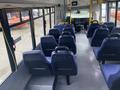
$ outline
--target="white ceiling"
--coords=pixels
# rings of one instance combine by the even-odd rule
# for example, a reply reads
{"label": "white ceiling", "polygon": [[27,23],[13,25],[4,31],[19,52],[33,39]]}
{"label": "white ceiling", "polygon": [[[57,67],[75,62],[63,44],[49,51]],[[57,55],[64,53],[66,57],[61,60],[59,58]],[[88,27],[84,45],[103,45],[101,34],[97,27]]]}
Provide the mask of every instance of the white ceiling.
{"label": "white ceiling", "polygon": [[[51,6],[59,4],[63,4],[64,2],[64,0],[0,0],[0,8],[5,8],[18,7],[40,7],[47,6]],[[90,0],[66,0],[68,5],[68,3],[74,1],[78,1],[79,6],[88,6],[90,2]],[[94,0],[92,1],[96,1],[98,0]]]}

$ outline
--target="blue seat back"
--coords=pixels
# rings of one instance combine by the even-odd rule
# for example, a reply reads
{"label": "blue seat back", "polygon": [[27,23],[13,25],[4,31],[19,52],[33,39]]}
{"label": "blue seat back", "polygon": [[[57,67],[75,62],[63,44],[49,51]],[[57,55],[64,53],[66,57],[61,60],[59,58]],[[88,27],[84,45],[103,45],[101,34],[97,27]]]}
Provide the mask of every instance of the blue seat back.
{"label": "blue seat back", "polygon": [[120,90],[120,69],[119,72],[118,72],[113,75],[111,75],[108,81],[109,83],[108,82],[110,89],[111,90]]}
{"label": "blue seat back", "polygon": [[98,28],[95,32],[92,38],[91,42],[91,46],[93,46],[97,47],[101,46],[102,43],[105,38],[108,37],[109,31],[105,28]]}
{"label": "blue seat back", "polygon": [[49,35],[55,36],[54,37],[57,43],[60,35],[60,31],[57,29],[54,28],[49,30]]}
{"label": "blue seat back", "polygon": [[74,37],[76,40],[75,33],[74,29],[70,28],[64,28],[64,31],[67,31],[71,33]]}
{"label": "blue seat back", "polygon": [[73,24],[66,24],[64,28],[69,28],[73,29],[74,33],[75,32],[75,28]]}
{"label": "blue seat back", "polygon": [[51,56],[52,51],[54,50],[57,45],[57,43],[54,37],[49,35],[47,36],[41,37],[41,43],[40,41],[41,47],[41,48],[43,51],[46,57],[47,56]]}
{"label": "blue seat back", "polygon": [[120,28],[116,27],[117,28],[113,28],[111,32],[111,33],[115,34],[113,33],[120,33]]}
{"label": "blue seat back", "polygon": [[59,25],[55,25],[54,28],[58,29],[61,33],[62,32],[65,26],[65,24],[57,24]]}
{"label": "blue seat back", "polygon": [[64,35],[60,36],[59,42],[59,46],[65,46],[69,48],[71,52],[72,51],[75,55],[76,53],[76,47],[75,42],[73,36],[69,35]]}
{"label": "blue seat back", "polygon": [[104,60],[109,61],[119,61],[120,59],[120,38],[118,37],[109,37],[111,38],[106,38],[103,42],[99,50],[97,55],[97,59],[101,61],[106,61]]}
{"label": "blue seat back", "polygon": [[76,75],[77,73],[77,66],[75,62],[74,57],[72,53],[66,49],[63,50],[62,48],[62,50],[58,49],[59,50],[55,50],[52,54],[52,64],[54,72],[56,75]]}
{"label": "blue seat back", "polygon": [[23,58],[25,63],[28,68],[29,72],[33,75],[50,75],[51,73],[51,68],[49,63],[46,59],[43,53],[41,52],[43,51],[38,50],[34,50],[32,51],[24,52],[23,54]]}
{"label": "blue seat back", "polygon": [[104,25],[106,25],[108,28],[110,33],[112,30],[115,26],[116,25],[112,22],[105,22]]}
{"label": "blue seat back", "polygon": [[92,37],[96,29],[99,28],[100,25],[97,23],[92,23],[89,27],[87,34],[87,37],[90,38]]}

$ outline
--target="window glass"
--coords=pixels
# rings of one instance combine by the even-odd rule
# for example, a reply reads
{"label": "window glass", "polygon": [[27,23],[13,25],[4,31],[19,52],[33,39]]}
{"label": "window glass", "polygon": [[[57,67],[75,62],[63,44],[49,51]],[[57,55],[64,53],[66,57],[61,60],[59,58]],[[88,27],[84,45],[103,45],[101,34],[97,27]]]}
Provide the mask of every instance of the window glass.
{"label": "window glass", "polygon": [[39,9],[39,16],[42,16],[42,9]]}
{"label": "window glass", "polygon": [[29,20],[29,11],[21,11],[22,20],[24,21],[25,20]]}
{"label": "window glass", "polygon": [[49,15],[45,15],[46,23],[46,34],[50,33],[49,32],[50,26],[49,19]]}
{"label": "window glass", "polygon": [[15,54],[17,62],[18,65],[23,59],[22,54],[23,56],[23,52],[27,51],[32,50],[32,42],[31,37],[30,26],[29,22],[22,24],[15,27],[11,28],[11,34],[14,40],[16,48],[15,50]]}
{"label": "window glass", "polygon": [[110,14],[109,12],[110,20],[108,21],[113,22],[115,23],[115,16],[116,4],[115,2],[110,2],[112,3],[108,3],[110,4],[109,7],[110,11],[109,9]]}
{"label": "window glass", "polygon": [[47,14],[47,9],[44,9],[45,14]]}
{"label": "window glass", "polygon": [[12,25],[16,23],[20,22],[20,12],[16,11],[12,11],[14,12],[8,12],[7,14],[9,25]]}
{"label": "window glass", "polygon": [[107,17],[106,10],[106,4],[104,4],[106,3],[102,4],[102,22],[106,22]]}
{"label": "window glass", "polygon": [[49,14],[49,9],[47,9],[47,14]]}
{"label": "window glass", "polygon": [[5,79],[11,74],[11,69],[8,56],[6,48],[5,41],[3,37],[3,33],[1,29],[0,30],[0,84],[2,84]]}
{"label": "window glass", "polygon": [[33,18],[35,18],[39,16],[39,12],[38,9],[33,9],[32,13],[33,11]]}
{"label": "window glass", "polygon": [[43,27],[43,18],[41,18],[34,20],[35,25],[34,23],[35,27],[35,34],[36,44],[37,46],[40,42],[40,37],[44,36],[44,34],[43,30],[44,32]]}
{"label": "window glass", "polygon": [[54,23],[54,13],[51,14],[51,15],[52,27],[53,29]]}
{"label": "window glass", "polygon": [[117,14],[118,12],[117,17],[117,27],[120,27],[120,1],[118,4],[118,9]]}

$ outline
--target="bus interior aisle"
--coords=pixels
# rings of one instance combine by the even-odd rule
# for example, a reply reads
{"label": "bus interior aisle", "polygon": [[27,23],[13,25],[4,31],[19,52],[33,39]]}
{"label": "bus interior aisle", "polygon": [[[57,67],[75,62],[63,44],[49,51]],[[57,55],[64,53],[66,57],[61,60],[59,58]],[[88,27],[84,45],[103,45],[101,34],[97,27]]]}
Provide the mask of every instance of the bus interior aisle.
{"label": "bus interior aisle", "polygon": [[109,90],[103,76],[98,62],[97,61],[92,49],[89,43],[89,40],[87,38],[85,33],[79,33],[77,34],[76,35],[76,41],[77,49],[76,60],[78,68],[78,75],[73,77],[71,77],[71,83],[73,83],[69,86],[66,86],[65,84],[64,77],[60,77],[60,79],[58,81],[56,88],[56,90]]}
{"label": "bus interior aisle", "polygon": [[120,0],[0,0],[0,90],[120,90]]}

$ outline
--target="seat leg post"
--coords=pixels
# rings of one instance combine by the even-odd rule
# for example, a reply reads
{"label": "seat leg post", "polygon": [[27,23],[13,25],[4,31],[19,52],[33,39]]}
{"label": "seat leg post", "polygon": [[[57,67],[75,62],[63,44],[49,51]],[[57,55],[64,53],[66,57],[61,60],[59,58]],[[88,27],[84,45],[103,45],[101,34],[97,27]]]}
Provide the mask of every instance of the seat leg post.
{"label": "seat leg post", "polygon": [[55,90],[58,78],[57,74],[56,76],[55,74],[55,78],[53,86],[53,90]]}
{"label": "seat leg post", "polygon": [[66,79],[67,85],[70,85],[70,76],[68,75],[67,74]]}
{"label": "seat leg post", "polygon": [[102,64],[105,64],[105,60],[104,61],[103,59]]}

